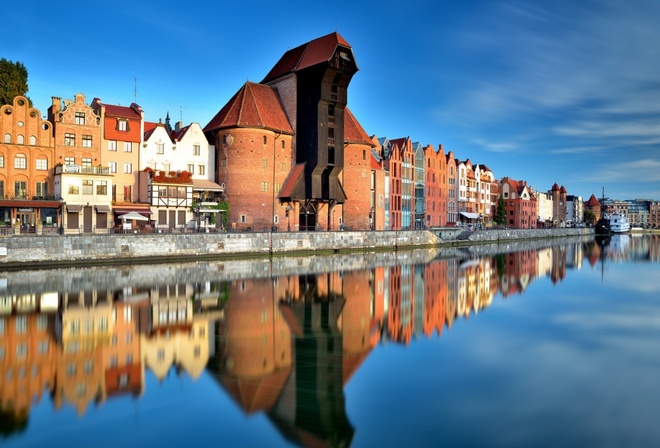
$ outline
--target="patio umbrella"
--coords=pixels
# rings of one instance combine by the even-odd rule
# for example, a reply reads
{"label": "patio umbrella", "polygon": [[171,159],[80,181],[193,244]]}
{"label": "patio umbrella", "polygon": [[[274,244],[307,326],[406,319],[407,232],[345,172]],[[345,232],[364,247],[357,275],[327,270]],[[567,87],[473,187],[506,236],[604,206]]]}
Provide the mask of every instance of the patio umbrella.
{"label": "patio umbrella", "polygon": [[131,220],[146,221],[150,221],[148,220],[150,219],[136,212],[131,212],[124,214],[118,217],[124,221]]}

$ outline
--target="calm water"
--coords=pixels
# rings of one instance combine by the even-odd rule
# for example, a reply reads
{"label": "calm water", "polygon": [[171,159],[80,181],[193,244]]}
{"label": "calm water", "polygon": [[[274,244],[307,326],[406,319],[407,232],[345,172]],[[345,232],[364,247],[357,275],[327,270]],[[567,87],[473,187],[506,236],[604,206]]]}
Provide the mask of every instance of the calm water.
{"label": "calm water", "polygon": [[658,236],[615,236],[608,242],[581,239],[508,245],[507,252],[488,245],[470,249],[304,258],[0,273],[0,447],[232,446],[241,447],[324,446],[650,447],[660,442],[660,252]]}

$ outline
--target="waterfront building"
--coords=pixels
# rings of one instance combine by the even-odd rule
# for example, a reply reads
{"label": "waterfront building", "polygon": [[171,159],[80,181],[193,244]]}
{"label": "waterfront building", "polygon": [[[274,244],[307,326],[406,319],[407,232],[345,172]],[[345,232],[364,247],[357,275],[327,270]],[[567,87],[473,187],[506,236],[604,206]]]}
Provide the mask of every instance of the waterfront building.
{"label": "waterfront building", "polygon": [[390,184],[389,199],[389,230],[402,230],[402,187],[403,183],[402,174],[402,154],[398,145],[387,138],[381,139],[384,169],[389,173]]}
{"label": "waterfront building", "polygon": [[553,223],[553,197],[549,192],[545,192],[537,191],[533,193],[536,195],[537,203],[537,226],[541,228],[548,228],[552,227]]}
{"label": "waterfront building", "polygon": [[[400,165],[400,172],[399,176],[400,186],[400,201],[398,209],[401,214],[401,221],[399,229],[407,230],[412,228],[414,219],[414,203],[415,199],[414,186],[414,155],[412,142],[410,137],[391,139],[391,144],[393,145],[391,157],[398,157]],[[398,154],[393,153],[398,152]]]}
{"label": "waterfront building", "polygon": [[52,123],[42,118],[39,110],[31,106],[27,98],[23,96],[16,96],[11,105],[1,105],[0,113],[0,227],[14,228],[16,232],[25,231],[33,231],[42,225],[53,226],[59,221],[61,202],[53,196],[54,182],[52,175],[52,168],[56,162]]}
{"label": "waterfront building", "polygon": [[660,228],[660,201],[652,201],[649,205],[649,226],[652,228]]}
{"label": "waterfront building", "polygon": [[129,106],[121,106],[102,103],[99,98],[95,98],[91,105],[96,115],[100,117],[102,125],[102,132],[100,165],[107,166],[114,179],[110,195],[113,206],[113,223],[117,225],[120,221],[120,215],[133,211],[142,214],[145,218],[150,218],[151,212],[147,204],[140,204],[137,187],[140,164],[140,147],[143,141],[144,131],[144,112],[138,104],[133,103]]}
{"label": "waterfront building", "polygon": [[[424,172],[425,179],[424,204],[426,204],[425,216],[423,220],[425,227],[435,227],[439,226],[443,217],[446,219],[445,211],[443,210],[441,201],[443,189],[441,183],[442,177],[440,173],[439,154],[432,145],[427,145],[424,149],[424,158],[426,162]],[[444,166],[444,155],[441,158]]]}
{"label": "waterfront building", "polygon": [[426,221],[425,217],[427,209],[426,198],[426,181],[425,176],[426,162],[424,149],[419,141],[412,143],[413,161],[413,184],[414,206],[414,229],[420,229],[426,227]]}
{"label": "waterfront building", "polygon": [[584,206],[582,196],[576,195],[566,195],[566,208],[567,212],[566,219],[566,223],[574,225],[584,223]]}
{"label": "waterfront building", "polygon": [[494,217],[496,210],[498,199],[498,187],[497,180],[492,171],[484,164],[474,164],[474,174],[476,185],[476,209],[475,211],[478,215],[478,221],[485,224],[490,223]]}
{"label": "waterfront building", "polygon": [[85,103],[85,96],[81,93],[77,93],[72,100],[52,96],[52,103],[48,110],[48,120],[54,125],[56,164],[53,171],[55,196],[62,199],[66,210],[63,216],[63,227],[67,233],[87,232],[106,232],[111,225],[111,193],[113,186],[112,177],[107,166],[103,166],[101,162],[102,119],[91,106]]}
{"label": "waterfront building", "polygon": [[550,191],[548,192],[552,198],[553,213],[552,214],[552,223],[554,227],[564,227],[566,223],[567,209],[566,202],[566,198],[567,192],[564,186],[559,187],[557,183],[554,183]]}
{"label": "waterfront building", "polygon": [[585,210],[589,210],[593,212],[597,220],[602,217],[601,216],[601,205],[597,198],[596,198],[594,194],[592,194],[589,199],[589,200],[584,203],[584,208]]}
{"label": "waterfront building", "polygon": [[500,182],[499,191],[502,195],[506,205],[507,223],[506,225],[515,228],[525,229],[536,228],[537,220],[537,209],[536,198],[524,180],[515,180],[505,177]]}
{"label": "waterfront building", "polygon": [[[342,224],[346,227],[353,230],[384,229],[384,217],[381,210],[384,206],[384,174],[381,167],[376,163],[372,151],[374,143],[347,107],[344,111],[344,161],[340,179],[346,195],[346,202],[332,211],[329,230],[338,230]],[[319,228],[326,228],[322,224]]]}
{"label": "waterfront building", "polygon": [[457,162],[452,151],[450,151],[446,157],[447,188],[447,224],[456,224],[459,220],[459,204],[458,197],[459,199]]}

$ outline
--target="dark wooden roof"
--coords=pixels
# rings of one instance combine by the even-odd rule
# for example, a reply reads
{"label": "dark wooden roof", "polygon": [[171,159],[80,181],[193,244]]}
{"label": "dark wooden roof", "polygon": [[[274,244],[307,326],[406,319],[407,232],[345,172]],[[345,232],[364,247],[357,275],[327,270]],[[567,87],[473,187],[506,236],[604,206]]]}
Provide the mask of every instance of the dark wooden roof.
{"label": "dark wooden roof", "polygon": [[267,83],[281,77],[330,60],[333,56],[338,45],[340,45],[352,51],[349,43],[337,33],[333,32],[325,36],[318,38],[286,52],[266,76],[261,83]]}

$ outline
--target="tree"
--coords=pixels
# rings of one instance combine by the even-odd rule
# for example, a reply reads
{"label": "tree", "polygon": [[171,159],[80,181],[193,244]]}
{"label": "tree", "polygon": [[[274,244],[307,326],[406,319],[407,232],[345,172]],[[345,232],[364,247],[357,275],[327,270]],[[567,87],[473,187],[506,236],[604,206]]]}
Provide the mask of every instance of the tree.
{"label": "tree", "polygon": [[590,225],[593,225],[596,221],[596,216],[593,210],[589,209],[585,209],[583,213],[583,218],[584,222]]}
{"label": "tree", "polygon": [[[13,104],[15,96],[25,96],[28,91],[28,72],[25,66],[20,62],[14,63],[3,58],[0,61],[0,105]],[[33,101],[26,97],[31,106]]]}
{"label": "tree", "polygon": [[498,200],[498,202],[496,212],[496,214],[494,218],[494,222],[499,225],[505,225],[506,223],[506,205],[503,197],[501,193]]}

